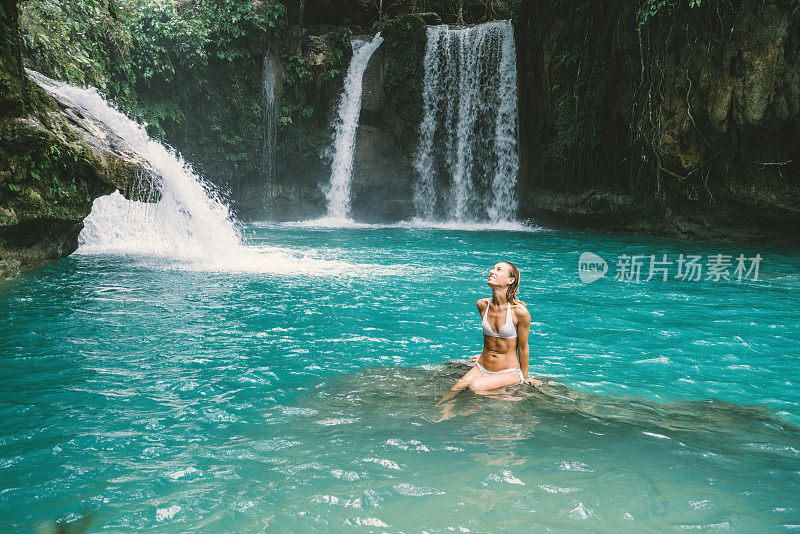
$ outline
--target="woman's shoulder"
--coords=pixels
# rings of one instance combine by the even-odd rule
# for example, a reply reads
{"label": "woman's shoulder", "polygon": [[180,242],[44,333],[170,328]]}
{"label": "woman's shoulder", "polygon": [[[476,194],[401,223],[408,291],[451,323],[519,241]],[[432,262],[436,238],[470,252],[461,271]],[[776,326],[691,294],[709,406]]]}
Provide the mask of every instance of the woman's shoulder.
{"label": "woman's shoulder", "polygon": [[513,309],[516,314],[521,315],[528,315],[529,317],[529,312],[527,308],[527,303],[521,301],[517,301],[513,306]]}
{"label": "woman's shoulder", "polygon": [[477,300],[476,305],[477,307],[481,308],[485,306],[487,306],[491,299],[491,297],[487,298],[481,298]]}

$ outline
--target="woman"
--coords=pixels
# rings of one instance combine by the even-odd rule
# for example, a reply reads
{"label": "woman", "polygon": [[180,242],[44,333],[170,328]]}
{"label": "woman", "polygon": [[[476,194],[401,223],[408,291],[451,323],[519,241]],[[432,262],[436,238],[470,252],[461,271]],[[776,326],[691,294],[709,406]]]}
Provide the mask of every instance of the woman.
{"label": "woman", "polygon": [[487,284],[492,288],[492,297],[478,300],[476,304],[482,320],[484,346],[481,355],[471,360],[477,363],[451,389],[451,393],[441,400],[445,401],[467,387],[474,392],[481,394],[491,393],[496,389],[506,386],[525,383],[538,387],[543,382],[528,377],[529,350],[528,339],[531,318],[525,304],[517,299],[520,277],[519,269],[510,262],[504,261],[495,265],[489,273]]}

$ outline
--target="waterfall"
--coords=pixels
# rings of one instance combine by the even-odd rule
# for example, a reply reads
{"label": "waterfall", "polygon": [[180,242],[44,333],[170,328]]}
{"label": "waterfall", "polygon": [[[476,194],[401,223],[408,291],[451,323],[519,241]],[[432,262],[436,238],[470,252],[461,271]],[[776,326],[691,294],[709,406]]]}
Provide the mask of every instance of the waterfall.
{"label": "waterfall", "polygon": [[80,88],[64,83],[53,81],[34,72],[36,81],[47,91],[57,98],[71,102],[87,116],[104,124],[124,141],[141,158],[160,184],[160,199],[153,203],[129,201],[118,193],[96,199],[90,215],[84,220],[85,226],[79,237],[79,251],[127,253],[174,258],[188,258],[197,259],[227,257],[233,251],[239,251],[242,247],[236,223],[229,209],[212,190],[175,152],[149,137],[144,127],[113,108],[96,90]]}
{"label": "waterfall", "polygon": [[455,221],[472,221],[486,219],[494,223],[514,221],[517,209],[516,188],[518,167],[517,138],[516,56],[512,24],[508,21],[497,21],[466,28],[451,28],[446,25],[428,27],[426,51],[424,58],[423,106],[419,143],[414,163],[417,176],[414,195],[415,210],[421,219],[432,220],[441,217]]}
{"label": "waterfall", "polygon": [[262,91],[261,95],[263,107],[263,122],[261,164],[263,183],[268,198],[272,198],[274,190],[274,169],[276,134],[275,88],[276,84],[274,61],[270,53],[266,53],[263,58],[262,77]]}
{"label": "waterfall", "polygon": [[351,185],[356,134],[361,110],[362,86],[363,76],[372,55],[384,40],[379,33],[371,40],[353,39],[351,43],[353,48],[353,55],[345,78],[342,96],[339,105],[333,140],[333,155],[330,182],[326,191],[327,207],[327,217],[335,219],[349,219],[351,203]]}

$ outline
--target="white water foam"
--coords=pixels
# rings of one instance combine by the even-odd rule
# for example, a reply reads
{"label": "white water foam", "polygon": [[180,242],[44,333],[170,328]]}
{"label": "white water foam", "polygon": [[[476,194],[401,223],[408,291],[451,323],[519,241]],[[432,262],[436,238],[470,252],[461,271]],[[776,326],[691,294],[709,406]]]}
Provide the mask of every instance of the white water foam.
{"label": "white water foam", "polygon": [[[96,230],[119,220],[121,229],[140,224],[137,239],[144,240],[148,232],[153,240],[161,239],[152,223],[152,216],[161,217],[165,214],[156,209],[152,215],[147,212],[157,205],[128,201],[117,192],[110,196],[97,199],[90,218],[95,217],[99,201],[102,212],[100,224],[88,224],[81,235],[82,239],[88,239],[90,244],[81,246],[78,253],[87,254],[131,254],[159,259],[148,264],[154,268],[193,271],[211,271],[249,273],[298,274],[313,276],[326,276],[357,275],[361,273],[371,273],[377,275],[401,275],[405,272],[400,266],[352,263],[328,258],[324,250],[303,250],[274,246],[241,246],[231,247],[217,255],[198,250],[196,254],[171,254],[164,250],[155,255],[143,250],[136,242],[131,246],[125,244],[122,233],[116,232],[99,232],[95,235]],[[113,239],[105,241],[110,234]]]}
{"label": "white water foam", "polygon": [[552,231],[550,230],[528,222],[523,222],[512,220],[501,220],[494,222],[461,222],[452,220],[448,221],[427,220],[415,218],[399,224],[402,226],[410,228],[424,228],[448,230],[471,231],[502,231],[533,232]]}
{"label": "white water foam", "polygon": [[469,222],[426,220],[419,218],[393,223],[361,223],[346,219],[325,217],[317,219],[287,222],[257,221],[250,224],[257,227],[296,227],[315,229],[383,229],[397,228],[412,229],[432,229],[476,232],[489,231],[543,232],[552,230],[529,223],[516,221],[482,222]]}
{"label": "white water foam", "polygon": [[277,223],[283,225],[288,226],[310,228],[329,228],[333,229],[348,228],[378,228],[386,226],[364,223],[360,223],[348,218],[328,217],[324,217],[320,218],[302,221]]}
{"label": "white water foam", "polygon": [[211,259],[201,262],[182,262],[174,264],[171,268],[187,271],[195,270],[200,271],[222,271],[228,273],[257,273],[279,275],[297,275],[331,277],[405,276],[414,273],[404,265],[363,263],[334,259],[330,257],[337,251],[328,249],[301,249],[272,246],[247,246],[242,253],[234,256]]}
{"label": "white water foam", "polygon": [[360,116],[363,86],[363,76],[372,55],[384,40],[379,33],[370,41],[356,39],[352,40],[353,54],[345,79],[342,96],[339,105],[333,144],[333,157],[330,182],[326,191],[327,207],[327,216],[334,219],[349,219],[351,204],[351,186],[356,135]]}

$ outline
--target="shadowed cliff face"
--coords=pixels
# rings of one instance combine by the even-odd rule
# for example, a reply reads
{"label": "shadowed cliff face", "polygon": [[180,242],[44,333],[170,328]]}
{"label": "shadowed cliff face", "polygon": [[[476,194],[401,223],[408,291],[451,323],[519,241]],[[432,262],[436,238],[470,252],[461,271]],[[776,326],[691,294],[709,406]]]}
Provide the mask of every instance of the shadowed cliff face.
{"label": "shadowed cliff face", "polygon": [[[521,216],[552,224],[635,230],[680,237],[738,239],[771,238],[800,240],[800,16],[785,1],[763,4],[723,5],[722,9],[677,7],[664,11],[640,26],[630,5],[616,3],[571,13],[534,3],[521,3],[516,18],[520,91]],[[613,20],[614,24],[600,24],[601,20]]]}
{"label": "shadowed cliff face", "polygon": [[[4,46],[0,46],[0,85],[3,90],[0,99],[0,279],[16,276],[21,270],[59,259],[73,252],[78,247],[78,235],[83,227],[83,219],[90,213],[94,199],[118,189],[129,198],[143,200],[157,197],[157,185],[145,177],[151,176],[139,158],[125,147],[125,143],[101,124],[88,118],[72,103],[53,99],[22,70],[19,54],[16,1],[3,0],[1,22],[5,24]],[[36,73],[30,73],[39,84],[53,82]]]}
{"label": "shadowed cliff face", "polygon": [[[626,230],[696,239],[799,239],[800,219],[800,15],[785,2],[720,4],[720,8],[669,6],[640,26],[635,2],[585,3],[568,1],[556,3],[518,2],[513,23],[517,45],[520,171],[518,184],[519,217],[548,225]],[[413,212],[409,192],[415,176],[409,160],[417,145],[421,115],[422,56],[425,47],[424,24],[435,21],[411,15],[395,19],[381,32],[385,39],[365,77],[365,93],[353,180],[354,216],[385,220],[404,217]],[[284,200],[297,199],[304,215],[320,215],[324,209],[318,185],[325,184],[327,167],[320,165],[313,177],[307,173],[303,192],[289,181],[283,185]]]}
{"label": "shadowed cliff face", "polygon": [[23,77],[22,61],[19,44],[19,37],[17,0],[0,0],[0,27],[4,28],[0,38],[0,113],[7,115],[19,113],[23,105],[24,99],[25,81]]}

